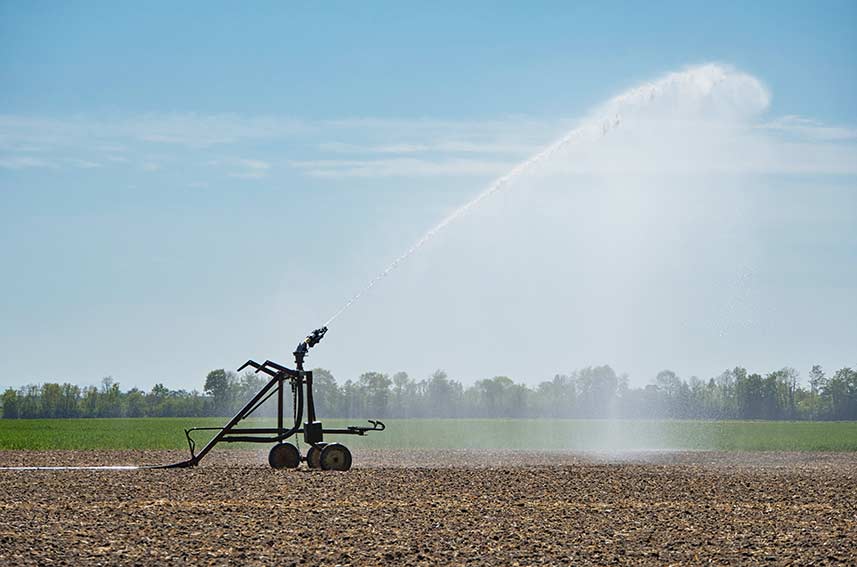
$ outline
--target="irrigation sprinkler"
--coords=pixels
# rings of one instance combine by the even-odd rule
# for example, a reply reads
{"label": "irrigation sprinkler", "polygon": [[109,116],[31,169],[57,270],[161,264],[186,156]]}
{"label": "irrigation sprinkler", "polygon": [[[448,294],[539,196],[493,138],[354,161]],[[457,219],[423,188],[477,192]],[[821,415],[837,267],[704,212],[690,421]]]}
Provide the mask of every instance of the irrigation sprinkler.
{"label": "irrigation sprinkler", "polygon": [[[254,368],[256,372],[266,374],[271,378],[224,427],[195,427],[184,430],[192,458],[161,468],[180,468],[195,467],[219,443],[239,442],[246,443],[275,443],[269,454],[269,465],[275,469],[297,468],[303,460],[312,469],[346,471],[352,466],[351,452],[343,444],[324,442],[325,435],[364,435],[370,431],[383,431],[386,426],[379,420],[369,420],[370,426],[349,426],[345,428],[325,429],[316,416],[313,394],[312,372],[304,370],[304,360],[310,349],[321,341],[327,331],[326,326],[314,331],[299,343],[293,354],[295,359],[295,369],[291,369],[267,359],[262,365],[250,359],[239,368],[239,372],[248,367]],[[277,428],[239,428],[239,423],[246,419],[275,394],[277,401]],[[291,387],[293,403],[293,422],[288,426],[285,420],[284,395],[287,384]],[[198,453],[192,433],[199,431],[212,431],[217,432]],[[299,449],[285,440],[302,433],[305,443],[310,446],[305,456],[301,456]],[[305,406],[307,421],[303,422]]]}

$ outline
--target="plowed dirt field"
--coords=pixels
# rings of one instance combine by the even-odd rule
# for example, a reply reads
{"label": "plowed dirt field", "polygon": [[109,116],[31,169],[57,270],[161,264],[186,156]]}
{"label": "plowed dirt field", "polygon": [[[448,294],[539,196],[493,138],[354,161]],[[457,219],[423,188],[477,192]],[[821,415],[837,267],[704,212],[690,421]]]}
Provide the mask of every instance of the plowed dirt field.
{"label": "plowed dirt field", "polygon": [[[857,564],[857,454],[713,453],[669,453],[612,457],[549,453],[454,451],[355,451],[354,468],[348,472],[273,471],[267,466],[264,453],[232,450],[214,453],[193,470],[0,470],[0,565],[161,565],[165,564],[306,565],[423,565],[454,564],[493,565],[729,564],[766,565]],[[0,466],[156,464],[182,460],[184,454],[167,452],[30,452],[0,451]]]}

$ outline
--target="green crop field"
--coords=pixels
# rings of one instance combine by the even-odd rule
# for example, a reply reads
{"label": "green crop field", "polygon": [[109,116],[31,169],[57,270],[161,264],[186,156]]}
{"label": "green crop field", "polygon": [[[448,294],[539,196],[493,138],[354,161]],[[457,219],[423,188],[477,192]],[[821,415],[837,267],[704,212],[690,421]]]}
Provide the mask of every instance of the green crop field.
{"label": "green crop field", "polygon": [[[563,450],[586,451],[680,450],[797,451],[857,451],[857,422],[707,421],[646,421],[467,419],[387,420],[387,430],[362,437],[338,437],[341,441],[354,448],[463,448]],[[226,421],[220,418],[143,418],[139,419],[90,419],[0,420],[0,450],[23,449],[45,450],[58,449],[185,449],[184,428],[194,426],[220,426]],[[325,420],[327,427],[360,424],[354,420]],[[270,421],[248,420],[246,426],[269,426]],[[210,432],[198,432],[196,436],[197,444],[204,443]]]}

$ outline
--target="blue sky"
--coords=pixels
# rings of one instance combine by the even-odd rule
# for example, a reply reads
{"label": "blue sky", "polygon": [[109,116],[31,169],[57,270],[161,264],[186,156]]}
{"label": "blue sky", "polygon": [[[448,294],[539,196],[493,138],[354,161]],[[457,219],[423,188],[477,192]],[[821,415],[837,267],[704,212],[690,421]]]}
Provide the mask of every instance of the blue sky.
{"label": "blue sky", "polygon": [[352,3],[256,3],[253,9],[231,3],[148,3],[143,7],[105,2],[67,3],[60,7],[51,2],[2,3],[3,83],[2,103],[8,111],[67,115],[80,112],[170,112],[280,114],[319,119],[390,116],[470,119],[522,114],[550,118],[578,113],[622,87],[689,63],[722,60],[763,77],[777,95],[772,110],[780,114],[805,114],[808,100],[818,120],[855,120],[853,95],[857,73],[854,64],[856,7],[847,2],[718,2],[662,2],[655,6],[608,2],[585,3],[541,2],[534,6],[497,2],[437,3],[421,6],[382,2],[369,9]]}
{"label": "blue sky", "polygon": [[[478,240],[465,226],[373,290],[371,297],[347,314],[312,360],[345,380],[365,370],[408,370],[418,378],[440,366],[465,382],[503,372],[532,382],[582,365],[611,363],[642,384],[661,366],[704,376],[740,362],[760,370],[817,363],[855,365],[855,219],[854,131],[857,126],[857,6],[854,2],[592,3],[462,3],[402,4],[191,3],[1,2],[0,9],[0,278],[0,387],[57,379],[90,384],[109,374],[125,385],[198,388],[211,367],[236,367],[248,357],[288,359],[294,344],[437,221],[522,160],[561,135],[607,99],[640,83],[701,62],[720,61],[758,79],[771,94],[769,106],[753,118],[752,126],[786,139],[798,137],[814,165],[804,170],[767,165],[733,184],[756,223],[755,256],[723,277],[734,283],[752,271],[754,287],[724,298],[707,295],[754,320],[752,329],[708,349],[686,324],[693,312],[672,327],[688,344],[680,356],[641,339],[650,355],[618,354],[601,344],[572,353],[560,339],[533,353],[531,366],[513,354],[523,331],[500,326],[483,311],[467,311],[484,289],[502,295],[502,258],[471,274],[442,259]],[[457,317],[438,290],[458,276],[469,282],[455,298]],[[555,268],[547,254],[532,270],[547,274]],[[477,339],[471,322],[486,317]],[[556,298],[569,309],[572,298]]]}

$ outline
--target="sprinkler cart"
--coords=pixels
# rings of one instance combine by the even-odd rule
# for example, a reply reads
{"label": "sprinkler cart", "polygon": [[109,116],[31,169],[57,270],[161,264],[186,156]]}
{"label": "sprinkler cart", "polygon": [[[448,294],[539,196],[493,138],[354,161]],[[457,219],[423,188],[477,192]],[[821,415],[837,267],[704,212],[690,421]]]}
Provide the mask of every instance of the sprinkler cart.
{"label": "sprinkler cart", "polygon": [[[369,420],[371,427],[353,425],[343,429],[324,429],[321,422],[316,419],[312,387],[312,371],[304,371],[304,359],[310,349],[321,341],[327,331],[326,326],[314,331],[299,343],[294,353],[296,370],[290,369],[267,359],[262,365],[250,359],[237,371],[250,367],[271,377],[270,381],[223,427],[196,427],[185,430],[191,456],[188,460],[168,465],[162,468],[182,468],[193,467],[220,442],[275,443],[269,454],[269,463],[274,469],[297,468],[303,460],[312,469],[347,471],[351,467],[352,459],[350,451],[343,444],[322,442],[325,435],[364,435],[370,431],[383,431],[386,425],[376,420]],[[238,423],[247,418],[273,395],[277,395],[277,428],[238,428]],[[287,426],[284,422],[284,391],[287,382],[291,388],[293,403],[293,423]],[[217,432],[199,452],[195,452],[196,444],[191,435],[195,431],[213,431]],[[310,446],[305,456],[301,456],[297,447],[285,440],[297,434],[303,434],[304,441]],[[307,421],[302,424],[306,402]]]}

